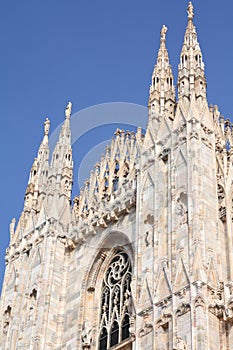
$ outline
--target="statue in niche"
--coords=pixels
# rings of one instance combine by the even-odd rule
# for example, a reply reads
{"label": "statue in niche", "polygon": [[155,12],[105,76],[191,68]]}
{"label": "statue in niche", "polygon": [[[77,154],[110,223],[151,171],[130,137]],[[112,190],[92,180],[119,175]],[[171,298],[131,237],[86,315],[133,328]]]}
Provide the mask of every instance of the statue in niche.
{"label": "statue in niche", "polygon": [[176,207],[176,214],[180,217],[179,222],[180,225],[186,224],[188,222],[188,218],[187,201],[187,196],[183,191],[178,198],[177,200]]}
{"label": "statue in niche", "polygon": [[153,240],[153,232],[152,228],[150,228],[146,231],[145,238],[146,247],[148,247],[152,246]]}
{"label": "statue in niche", "polygon": [[144,219],[145,229],[145,241],[146,247],[149,247],[153,245],[153,232],[154,216],[152,214],[148,214],[145,220]]}
{"label": "statue in niche", "polygon": [[175,350],[187,350],[187,346],[185,341],[180,337],[177,337],[176,340],[176,345],[174,349]]}
{"label": "statue in niche", "polygon": [[84,322],[82,332],[82,336],[81,334],[82,340],[82,344],[86,346],[87,346],[91,345],[92,341],[92,325],[88,319],[87,318]]}

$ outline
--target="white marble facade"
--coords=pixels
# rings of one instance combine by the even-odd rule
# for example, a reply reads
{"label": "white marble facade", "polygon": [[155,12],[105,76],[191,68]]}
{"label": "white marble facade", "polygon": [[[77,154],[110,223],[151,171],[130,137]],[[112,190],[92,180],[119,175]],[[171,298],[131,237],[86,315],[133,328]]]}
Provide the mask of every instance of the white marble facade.
{"label": "white marble facade", "polygon": [[148,106],[148,124],[145,136],[139,127],[137,133],[118,130],[104,157],[95,166],[81,193],[71,202],[73,171],[70,122],[71,104],[67,105],[63,127],[49,165],[49,120],[45,121],[44,136],[31,170],[23,211],[16,226],[14,218],[10,225],[10,244],[6,254],[6,269],[1,300],[0,350],[31,349],[104,350],[108,349],[161,350],[233,350],[233,304],[232,193],[233,151],[229,146],[232,142],[232,124],[221,116],[217,106],[209,106],[206,97],[206,84],[203,59],[193,20],[194,15],[193,6],[189,2],[188,11],[188,21],[178,69],[177,96],[166,44],[167,27],[163,26],[157,61],[153,71]]}

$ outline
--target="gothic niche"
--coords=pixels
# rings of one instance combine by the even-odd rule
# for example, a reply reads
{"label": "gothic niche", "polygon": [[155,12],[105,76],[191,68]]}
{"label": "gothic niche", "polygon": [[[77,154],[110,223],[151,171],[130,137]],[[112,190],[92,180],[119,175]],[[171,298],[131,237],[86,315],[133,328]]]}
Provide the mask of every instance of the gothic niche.
{"label": "gothic niche", "polygon": [[225,193],[222,185],[218,184],[218,191],[217,189],[218,194],[218,198],[219,212],[219,217],[222,222],[225,222],[226,220],[226,208],[225,197]]}
{"label": "gothic niche", "polygon": [[100,324],[99,337],[99,350],[106,350],[130,337],[130,326],[131,292],[130,284],[132,277],[132,271],[130,259],[124,251],[118,249],[111,261],[104,277],[102,288]]}

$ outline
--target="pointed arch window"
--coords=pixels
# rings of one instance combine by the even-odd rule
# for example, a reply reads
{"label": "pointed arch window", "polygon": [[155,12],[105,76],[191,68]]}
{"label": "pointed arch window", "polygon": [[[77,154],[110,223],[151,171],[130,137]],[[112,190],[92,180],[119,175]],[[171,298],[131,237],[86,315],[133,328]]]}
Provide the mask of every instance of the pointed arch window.
{"label": "pointed arch window", "polygon": [[129,326],[130,328],[130,300],[131,292],[130,285],[132,277],[132,269],[129,257],[124,251],[118,249],[111,261],[105,274],[102,287],[101,308],[99,338],[99,346],[98,350],[107,350],[130,337]]}

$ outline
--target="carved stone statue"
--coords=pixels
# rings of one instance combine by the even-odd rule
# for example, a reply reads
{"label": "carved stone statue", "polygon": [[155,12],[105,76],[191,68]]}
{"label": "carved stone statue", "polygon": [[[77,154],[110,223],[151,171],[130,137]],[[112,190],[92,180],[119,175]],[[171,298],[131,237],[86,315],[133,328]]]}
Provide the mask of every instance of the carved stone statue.
{"label": "carved stone statue", "polygon": [[180,337],[177,337],[176,340],[176,345],[174,349],[175,350],[187,350],[187,346],[185,341]]}
{"label": "carved stone statue", "polygon": [[47,135],[49,134],[50,125],[50,121],[47,117],[44,123],[44,134]]}
{"label": "carved stone statue", "polygon": [[184,206],[183,204],[178,201],[177,203],[176,212],[177,215],[180,216],[180,225],[182,225],[186,223],[187,223],[187,210]]}
{"label": "carved stone statue", "polygon": [[82,332],[82,336],[81,334],[82,340],[82,344],[85,346],[90,346],[92,342],[92,325],[89,320],[86,319],[84,322]]}
{"label": "carved stone statue", "polygon": [[168,29],[164,24],[163,26],[160,33],[161,37],[161,40],[165,41],[166,39],[166,34]]}
{"label": "carved stone statue", "polygon": [[66,119],[70,119],[72,108],[72,104],[73,103],[69,102],[66,107],[65,111],[65,115]]}
{"label": "carved stone statue", "polygon": [[193,6],[191,2],[190,1],[187,9],[188,17],[188,19],[193,19],[194,15],[194,10]]}

